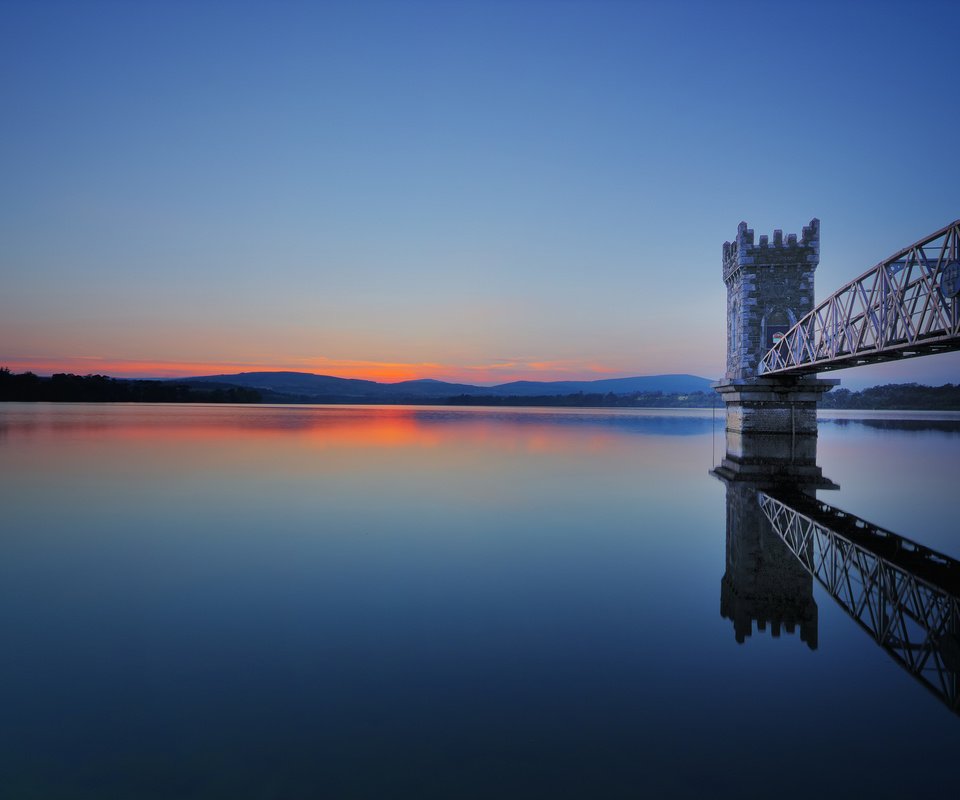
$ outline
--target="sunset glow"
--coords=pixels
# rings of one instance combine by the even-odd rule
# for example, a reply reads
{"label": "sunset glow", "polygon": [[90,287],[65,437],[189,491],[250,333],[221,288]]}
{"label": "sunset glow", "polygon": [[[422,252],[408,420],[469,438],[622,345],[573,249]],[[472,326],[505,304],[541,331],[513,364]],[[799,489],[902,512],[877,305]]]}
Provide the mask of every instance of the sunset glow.
{"label": "sunset glow", "polygon": [[[376,4],[376,11],[342,3],[287,4],[277,13],[216,3],[175,7],[90,2],[42,10],[46,4],[19,4],[6,18],[9,34],[0,58],[5,74],[20,76],[3,87],[7,121],[0,161],[6,205],[0,219],[0,364],[18,370],[160,378],[251,371],[289,370],[388,382],[424,378],[480,384],[684,373],[716,379],[724,370],[724,299],[720,248],[744,218],[759,232],[796,231],[814,215],[823,221],[823,250],[816,278],[818,299],[889,254],[957,215],[948,175],[905,205],[885,189],[918,175],[941,174],[956,126],[946,118],[904,136],[897,126],[863,123],[888,118],[892,109],[941,108],[954,89],[955,68],[938,49],[921,60],[885,59],[865,72],[851,41],[873,41],[872,52],[896,52],[900,31],[891,18],[831,7],[831,23],[811,31],[789,8],[764,17],[779,33],[749,49],[728,46],[742,33],[744,15],[715,4],[696,5],[697,26],[681,3]],[[730,97],[752,104],[774,97],[800,103],[814,84],[817,96],[799,124],[784,126],[772,116],[741,120]],[[942,382],[956,374],[958,359],[945,355],[908,369],[905,379]],[[815,60],[783,57],[812,47],[823,56]],[[874,374],[897,380],[897,364]],[[776,179],[788,171],[789,192]]]}
{"label": "sunset glow", "polygon": [[67,373],[82,374],[105,374],[118,377],[149,379],[154,378],[163,379],[194,376],[269,371],[296,371],[389,383],[426,378],[483,385],[520,380],[585,380],[624,376],[628,372],[594,363],[551,361],[505,361],[500,363],[461,366],[435,363],[391,363],[326,359],[282,360],[267,362],[188,362],[142,361],[97,357],[77,357],[73,358],[6,358],[0,365],[19,371],[29,370],[41,374]]}
{"label": "sunset glow", "polygon": [[[488,385],[518,380],[572,380],[682,373],[715,379],[725,370],[725,300],[720,251],[743,218],[761,234],[798,232],[814,215],[822,221],[823,245],[815,285],[818,301],[899,248],[958,216],[951,177],[956,111],[942,99],[954,95],[956,71],[946,47],[918,59],[882,59],[866,71],[855,42],[871,42],[870,52],[898,52],[902,35],[899,16],[829,7],[830,25],[800,24],[822,16],[803,7],[767,9],[757,23],[778,33],[734,48],[751,13],[717,4],[584,3],[289,3],[277,11],[264,4],[91,3],[16,3],[5,14],[4,83],[3,212],[0,216],[0,365],[19,371],[167,378],[255,371],[295,371],[388,382],[425,378]],[[960,356],[945,355],[916,364],[860,368],[851,382],[907,380],[941,384],[956,377]],[[797,108],[797,125],[766,114],[743,119],[736,109],[771,98]],[[910,108],[937,108],[937,121],[904,135],[889,115]],[[909,20],[921,30],[947,30],[943,11],[920,5]],[[907,204],[889,190],[921,175],[941,175]],[[785,57],[816,50],[818,59]]]}
{"label": "sunset glow", "polygon": [[955,488],[960,426],[959,1],[728,0],[0,0],[0,631],[0,800],[128,800],[674,798],[678,800],[939,798],[956,794],[960,727],[960,555]]}

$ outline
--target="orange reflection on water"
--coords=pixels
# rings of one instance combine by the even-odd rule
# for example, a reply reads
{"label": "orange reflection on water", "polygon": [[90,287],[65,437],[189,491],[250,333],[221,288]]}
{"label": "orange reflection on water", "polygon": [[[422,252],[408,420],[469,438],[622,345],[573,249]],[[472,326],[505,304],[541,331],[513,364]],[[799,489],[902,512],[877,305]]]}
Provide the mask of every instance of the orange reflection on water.
{"label": "orange reflection on water", "polygon": [[385,408],[359,413],[348,410],[295,407],[282,408],[229,406],[125,404],[54,406],[49,408],[52,413],[43,414],[40,404],[29,409],[40,413],[30,413],[0,421],[6,435],[26,435],[42,438],[49,434],[66,435],[73,439],[118,440],[153,442],[171,441],[209,443],[219,440],[237,441],[238,437],[253,439],[292,439],[322,447],[374,447],[433,446],[439,442],[439,430],[418,421],[415,410],[403,408]]}
{"label": "orange reflection on water", "polygon": [[631,471],[653,462],[663,474],[680,468],[689,461],[688,449],[680,445],[686,438],[657,427],[657,418],[611,412],[529,409],[458,409],[434,407],[356,406],[264,406],[108,404],[9,404],[0,415],[0,441],[12,446],[0,451],[0,461],[16,461],[16,468],[46,472],[78,469],[105,474],[125,469],[148,475],[216,470],[234,473],[268,470],[272,476],[379,470],[458,470],[486,465],[506,473],[516,468],[520,460],[541,462],[548,469],[586,470],[600,457]]}

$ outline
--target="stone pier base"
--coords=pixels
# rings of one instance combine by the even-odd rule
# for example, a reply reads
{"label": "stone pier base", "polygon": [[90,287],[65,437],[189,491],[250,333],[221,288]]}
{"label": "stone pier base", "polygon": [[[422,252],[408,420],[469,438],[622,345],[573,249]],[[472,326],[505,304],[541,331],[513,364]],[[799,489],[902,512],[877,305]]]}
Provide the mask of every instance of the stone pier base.
{"label": "stone pier base", "polygon": [[817,404],[824,393],[837,384],[839,380],[822,380],[811,378],[786,380],[756,378],[722,382],[713,385],[726,404],[726,430],[744,434],[789,435],[817,435]]}

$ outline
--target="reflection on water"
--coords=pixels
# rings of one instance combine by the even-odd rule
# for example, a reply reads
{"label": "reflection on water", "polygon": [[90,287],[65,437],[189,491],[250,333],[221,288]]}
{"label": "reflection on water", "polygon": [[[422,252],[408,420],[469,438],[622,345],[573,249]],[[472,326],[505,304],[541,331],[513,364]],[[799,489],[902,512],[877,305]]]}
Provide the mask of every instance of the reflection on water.
{"label": "reflection on water", "polygon": [[769,534],[769,524],[759,511],[756,487],[739,485],[728,489],[727,563],[721,586],[721,615],[733,622],[737,642],[744,642],[756,624],[757,631],[765,631],[768,625],[773,636],[778,638],[782,628],[792,635],[799,628],[800,639],[812,649],[817,649],[818,621],[817,606],[813,596],[813,580],[796,556],[783,542]]}
{"label": "reflection on water", "polygon": [[726,570],[721,583],[721,615],[733,622],[736,641],[742,644],[756,626],[758,632],[769,628],[774,637],[779,637],[782,629],[791,635],[799,628],[800,640],[814,651],[818,643],[818,608],[813,596],[813,579],[795,555],[773,531],[759,504],[761,488],[786,487],[796,493],[815,493],[816,489],[837,488],[822,473],[816,462],[817,436],[749,436],[728,430],[726,436],[726,453],[720,465],[712,473],[726,485]]}
{"label": "reflection on water", "polygon": [[[812,596],[815,577],[842,609],[904,668],[952,710],[960,714],[960,562],[815,499],[817,490],[841,488],[824,478],[816,462],[817,436],[749,436],[727,431],[726,457],[713,473],[727,485],[727,569],[721,584],[721,614],[733,622],[737,642],[742,644],[754,628],[763,632],[769,624],[774,637],[779,637],[782,625],[791,634],[799,627],[801,641],[816,650],[818,637],[818,607]],[[904,431],[925,430],[960,432],[957,419],[837,419],[833,422]]]}
{"label": "reflection on water", "polygon": [[[960,723],[854,623],[821,571],[823,544],[773,528],[760,502],[832,489],[831,501],[958,558],[950,495],[959,438],[953,429],[823,424],[819,442],[728,441],[710,412],[504,409],[23,405],[0,406],[0,487],[4,524],[0,548],[0,797],[618,797],[655,796],[806,797],[823,792],[824,770],[798,770],[794,763],[829,764],[830,788],[838,793],[929,795],[951,784]],[[901,637],[883,641],[922,660],[922,648]],[[951,670],[949,639],[937,632],[943,669]],[[714,470],[724,483],[706,477],[715,449],[726,454]],[[882,755],[885,770],[864,770]]]}
{"label": "reflection on water", "polygon": [[811,577],[815,576],[842,608],[900,664],[956,713],[960,713],[958,686],[960,665],[960,562],[807,496],[779,487],[774,495],[759,491],[758,498],[764,517],[789,552]]}
{"label": "reflection on water", "polygon": [[828,424],[843,426],[857,425],[884,430],[909,431],[936,431],[955,434],[960,433],[960,419],[952,418],[944,419],[932,416],[903,419],[876,417],[867,418],[847,417],[831,417],[819,420]]}
{"label": "reflection on water", "polygon": [[209,437],[239,433],[276,437],[295,434],[321,444],[371,444],[382,446],[407,443],[432,444],[442,435],[461,437],[464,433],[503,437],[521,431],[554,431],[559,427],[586,431],[595,436],[609,430],[618,437],[627,434],[699,435],[708,432],[717,424],[713,417],[676,410],[659,410],[653,413],[624,410],[563,409],[559,410],[528,408],[490,410],[479,408],[450,409],[434,406],[271,406],[110,404],[98,405],[72,404],[10,404],[0,416],[0,436],[19,435],[66,434],[76,436],[106,434],[127,439],[174,436],[184,438]]}

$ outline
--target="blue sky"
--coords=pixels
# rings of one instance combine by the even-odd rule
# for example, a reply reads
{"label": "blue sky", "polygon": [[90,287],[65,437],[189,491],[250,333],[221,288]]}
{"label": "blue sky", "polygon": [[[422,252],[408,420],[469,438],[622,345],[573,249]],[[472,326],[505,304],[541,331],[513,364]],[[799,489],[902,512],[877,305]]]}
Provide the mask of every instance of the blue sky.
{"label": "blue sky", "polygon": [[[15,367],[62,365],[73,370],[169,374],[267,366],[378,378],[434,376],[488,382],[524,377],[595,377],[672,372],[719,376],[724,366],[724,296],[719,253],[743,218],[759,233],[796,232],[816,215],[823,230],[818,300],[888,255],[959,216],[957,3],[355,2],[349,3],[35,2],[0,2],[0,100],[3,104],[0,157],[0,360]],[[960,361],[953,355],[837,374],[849,387],[889,380],[958,381]]]}

